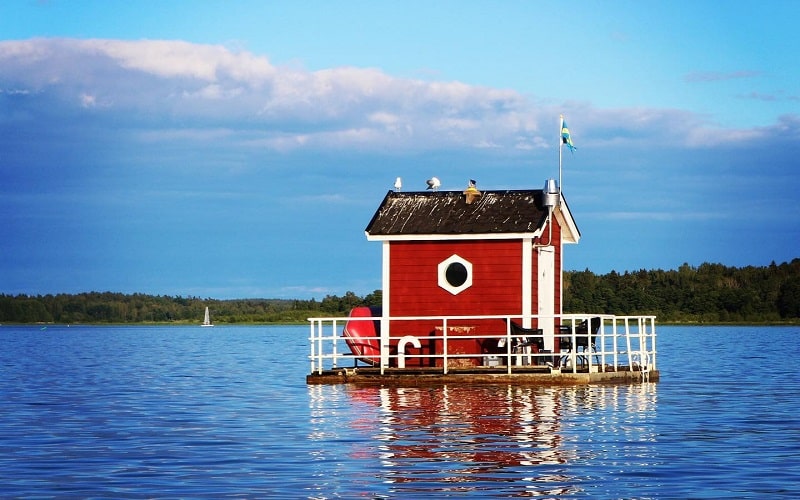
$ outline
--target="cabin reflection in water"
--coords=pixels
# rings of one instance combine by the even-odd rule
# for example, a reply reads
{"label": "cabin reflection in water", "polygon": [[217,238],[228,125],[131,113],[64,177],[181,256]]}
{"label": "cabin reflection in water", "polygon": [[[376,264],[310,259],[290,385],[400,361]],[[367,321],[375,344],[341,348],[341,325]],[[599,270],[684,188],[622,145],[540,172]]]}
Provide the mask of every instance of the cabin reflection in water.
{"label": "cabin reflection in water", "polygon": [[497,483],[516,483],[508,487],[518,491],[529,488],[540,494],[561,495],[579,492],[584,479],[570,473],[572,466],[593,460],[599,441],[615,447],[636,446],[637,459],[647,460],[648,444],[656,442],[650,426],[637,424],[655,417],[656,383],[642,384],[556,387],[482,386],[450,385],[427,387],[310,386],[312,412],[318,425],[332,431],[324,424],[341,413],[331,408],[331,400],[340,399],[339,405],[359,410],[344,417],[347,429],[339,431],[349,457],[378,463],[384,480],[392,483],[419,483],[423,491],[429,481],[440,489],[442,484],[453,484],[453,491],[481,490],[485,487],[496,491]]}

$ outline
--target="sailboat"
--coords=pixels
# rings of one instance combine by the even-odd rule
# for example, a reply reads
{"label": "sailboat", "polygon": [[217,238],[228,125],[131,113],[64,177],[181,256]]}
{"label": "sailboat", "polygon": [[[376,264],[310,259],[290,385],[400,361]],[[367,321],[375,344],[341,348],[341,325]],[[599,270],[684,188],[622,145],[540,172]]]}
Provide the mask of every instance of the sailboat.
{"label": "sailboat", "polygon": [[215,326],[211,323],[210,318],[209,309],[207,306],[205,309],[204,319],[202,324],[200,325],[203,327],[211,327]]}

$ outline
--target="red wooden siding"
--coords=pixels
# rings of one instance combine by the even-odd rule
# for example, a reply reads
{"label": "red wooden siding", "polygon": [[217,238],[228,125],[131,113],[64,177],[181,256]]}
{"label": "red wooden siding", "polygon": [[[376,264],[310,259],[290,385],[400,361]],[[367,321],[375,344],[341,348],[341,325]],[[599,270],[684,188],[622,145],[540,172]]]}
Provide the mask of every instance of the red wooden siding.
{"label": "red wooden siding", "polygon": [[[390,312],[391,316],[513,314],[521,312],[521,301],[522,279],[520,271],[521,261],[521,242],[517,240],[482,240],[478,241],[442,241],[392,242],[390,253]],[[472,286],[456,295],[438,286],[438,264],[455,253],[473,264]]]}
{"label": "red wooden siding", "polygon": [[[520,315],[522,311],[522,239],[506,240],[391,241],[389,269],[389,315],[393,317],[410,316],[437,316]],[[414,335],[422,341],[423,347],[418,352],[412,348],[408,351],[407,366],[428,363],[424,358],[414,358],[413,354],[430,354],[440,349],[441,342],[426,337],[435,336],[435,326],[441,326],[441,321],[393,321],[390,325],[391,337],[396,339],[405,335]],[[472,264],[472,286],[454,295],[438,285],[438,264],[455,254]],[[499,320],[454,320],[448,325],[474,327],[471,331],[478,335],[497,335],[505,332],[505,325]],[[552,243],[555,248],[555,313],[560,312],[561,265],[560,226],[555,222],[552,233]],[[467,352],[487,352],[487,344],[496,345],[496,341],[459,340],[453,339],[449,346],[450,353]],[[538,314],[538,256],[534,249],[531,273],[532,296],[531,313]],[[550,237],[546,227],[543,243],[549,243]]]}
{"label": "red wooden siding", "polygon": [[[521,273],[522,245],[521,240],[467,240],[463,241],[396,241],[391,243],[390,256],[390,316],[455,316],[517,314],[521,312],[522,277]],[[472,285],[455,296],[438,285],[438,265],[455,253],[472,264]],[[441,347],[441,341],[425,340],[425,336],[436,335],[435,326],[441,326],[441,321],[393,321],[390,328],[392,337],[396,338],[405,335],[415,335],[423,341],[422,354],[438,352]],[[502,334],[506,329],[500,320],[453,320],[449,326],[472,326],[473,335]],[[448,350],[451,354],[462,352],[482,352],[485,344],[496,344],[496,341],[460,340],[452,339]],[[415,360],[411,351],[411,359],[407,360],[407,367],[425,363],[424,359]]]}

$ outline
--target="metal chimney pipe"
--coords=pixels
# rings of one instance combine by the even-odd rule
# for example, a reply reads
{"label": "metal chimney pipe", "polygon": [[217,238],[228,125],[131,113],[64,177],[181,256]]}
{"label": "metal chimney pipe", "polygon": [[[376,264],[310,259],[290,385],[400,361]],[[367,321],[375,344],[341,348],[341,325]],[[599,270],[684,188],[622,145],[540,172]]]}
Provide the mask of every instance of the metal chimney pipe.
{"label": "metal chimney pipe", "polygon": [[545,207],[554,208],[558,203],[558,198],[559,194],[555,179],[547,179],[544,186],[543,191],[543,204]]}

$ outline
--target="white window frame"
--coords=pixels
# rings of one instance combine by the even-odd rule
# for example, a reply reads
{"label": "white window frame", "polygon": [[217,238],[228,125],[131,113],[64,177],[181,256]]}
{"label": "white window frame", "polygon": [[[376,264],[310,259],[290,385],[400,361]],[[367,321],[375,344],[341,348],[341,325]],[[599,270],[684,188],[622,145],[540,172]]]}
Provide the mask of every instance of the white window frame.
{"label": "white window frame", "polygon": [[[438,285],[452,294],[456,295],[471,287],[472,286],[473,266],[469,261],[456,254],[454,254],[438,264]],[[459,286],[456,287],[450,284],[447,280],[446,273],[449,266],[455,263],[460,263],[466,268],[467,274],[465,282]]]}

